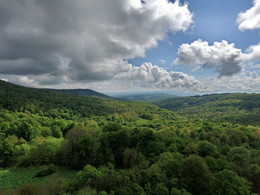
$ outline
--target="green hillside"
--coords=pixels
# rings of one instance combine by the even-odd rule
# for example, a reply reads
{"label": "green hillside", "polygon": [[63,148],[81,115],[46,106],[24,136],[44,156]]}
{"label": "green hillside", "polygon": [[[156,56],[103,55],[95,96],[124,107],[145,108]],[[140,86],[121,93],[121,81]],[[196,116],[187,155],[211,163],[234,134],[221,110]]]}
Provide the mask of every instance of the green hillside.
{"label": "green hillside", "polygon": [[58,91],[56,92],[68,93],[70,94],[83,96],[96,97],[111,99],[116,99],[114,98],[109,96],[102,93],[100,93],[90,89],[49,89],[51,90]]}
{"label": "green hillside", "polygon": [[[173,112],[148,103],[127,101],[122,101],[76,95],[47,90],[27,88],[0,81],[0,194],[54,194],[133,195],[137,194],[150,195],[166,195],[179,194],[188,195],[235,194],[246,195],[260,193],[260,130],[258,126],[244,125],[223,117],[209,117],[215,115],[214,104],[218,109],[225,108],[226,116],[234,114],[236,109],[248,113],[255,113],[257,109],[257,95],[237,94],[211,95],[203,97],[177,98],[180,105],[176,110],[181,116]],[[200,114],[197,110],[197,115],[184,112],[194,108],[199,109],[206,114]],[[159,103],[170,106],[174,99],[170,99]],[[252,108],[248,108],[248,101],[253,103]]]}
{"label": "green hillside", "polygon": [[[28,112],[32,114],[38,114],[49,117],[64,118],[68,118],[72,119],[76,117],[84,117],[107,116],[115,114],[115,115],[119,114],[127,118],[149,118],[153,117],[152,115],[158,115],[163,116],[170,119],[175,119],[176,117],[174,113],[165,110],[153,105],[144,103],[122,101],[118,101],[100,98],[92,97],[88,97],[75,95],[68,93],[63,93],[50,90],[36,89],[23,87],[9,83],[4,81],[0,81],[0,108],[10,110],[8,111]],[[147,116],[150,114],[151,116]]]}
{"label": "green hillside", "polygon": [[237,123],[247,125],[255,125],[260,126],[260,94],[232,93],[234,94],[216,94],[199,96],[187,97],[181,97],[168,99],[160,101],[155,103],[159,107],[174,111],[179,114],[186,117],[205,119],[212,121],[217,121]]}

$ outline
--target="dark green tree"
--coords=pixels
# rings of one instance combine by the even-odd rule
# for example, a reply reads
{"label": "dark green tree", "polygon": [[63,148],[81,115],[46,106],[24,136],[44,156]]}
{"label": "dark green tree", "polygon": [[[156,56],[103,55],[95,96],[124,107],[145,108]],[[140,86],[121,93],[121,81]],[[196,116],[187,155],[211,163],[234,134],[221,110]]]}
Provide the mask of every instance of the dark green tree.
{"label": "dark green tree", "polygon": [[207,165],[204,161],[200,156],[192,155],[191,155],[185,159],[183,165],[183,169],[181,179],[182,186],[186,189],[191,193],[195,195],[204,194],[208,194],[210,187],[211,173]]}
{"label": "dark green tree", "polygon": [[225,194],[232,195],[249,195],[250,193],[250,188],[247,181],[244,179],[238,176],[235,172],[228,170],[224,170],[216,174],[212,180],[211,185],[211,190],[210,194],[215,195],[221,195]]}

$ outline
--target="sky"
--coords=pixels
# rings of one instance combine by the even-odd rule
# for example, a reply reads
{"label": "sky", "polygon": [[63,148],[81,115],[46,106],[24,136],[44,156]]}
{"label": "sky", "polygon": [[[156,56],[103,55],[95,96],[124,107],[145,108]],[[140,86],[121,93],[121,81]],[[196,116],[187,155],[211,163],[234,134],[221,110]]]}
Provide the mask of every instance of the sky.
{"label": "sky", "polygon": [[0,0],[0,79],[24,86],[43,88],[88,88],[105,93],[120,92],[133,92],[164,91],[181,94],[197,94],[231,92],[260,92],[260,0],[181,0],[177,1],[159,0],[97,0],[45,0]]}

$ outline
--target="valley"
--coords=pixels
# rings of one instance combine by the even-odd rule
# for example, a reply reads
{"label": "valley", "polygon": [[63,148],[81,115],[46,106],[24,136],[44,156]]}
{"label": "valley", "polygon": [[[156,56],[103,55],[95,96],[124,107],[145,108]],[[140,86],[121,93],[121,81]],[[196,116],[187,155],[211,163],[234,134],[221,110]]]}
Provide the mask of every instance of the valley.
{"label": "valley", "polygon": [[260,161],[260,137],[259,116],[260,94],[217,94],[189,97],[176,97],[151,103],[131,101],[117,100],[107,98],[82,96],[57,91],[28,88],[0,81],[0,167],[0,194],[32,192],[39,194],[165,194],[243,194],[259,193]]}

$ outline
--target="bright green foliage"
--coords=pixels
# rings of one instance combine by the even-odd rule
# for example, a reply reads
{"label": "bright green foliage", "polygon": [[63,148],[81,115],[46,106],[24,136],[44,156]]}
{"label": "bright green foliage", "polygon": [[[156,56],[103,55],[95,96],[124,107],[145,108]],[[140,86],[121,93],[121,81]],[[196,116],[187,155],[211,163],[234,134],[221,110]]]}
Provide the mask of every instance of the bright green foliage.
{"label": "bright green foliage", "polygon": [[177,113],[186,117],[197,118],[195,119],[201,118],[209,120],[215,122],[229,122],[234,124],[251,125],[259,126],[260,124],[259,113],[260,115],[260,94],[233,93],[231,94],[215,94],[199,96],[187,97],[177,97],[164,100],[159,102],[155,102],[155,104],[162,108],[165,108],[177,112]]}
{"label": "bright green foliage", "polygon": [[[182,117],[175,113],[143,102],[118,101],[110,99],[77,96],[46,90],[29,89],[0,81],[0,167],[8,166],[11,168],[0,169],[0,187],[13,189],[9,192],[19,193],[17,189],[26,183],[41,183],[40,188],[27,184],[23,189],[31,192],[39,190],[46,194],[111,194],[133,195],[182,194],[186,195],[195,194],[239,194],[260,193],[260,145],[259,94],[232,94],[210,95],[180,98],[164,101],[158,104],[169,108],[173,107]],[[67,181],[66,171],[60,171],[62,165],[73,169],[79,174]],[[24,171],[20,171],[25,168],[12,168],[16,166],[30,167]],[[36,173],[43,177],[35,177]]]}
{"label": "bright green foliage", "polygon": [[45,164],[56,163],[57,161],[58,155],[60,148],[61,144],[61,140],[60,139],[52,138],[43,139],[41,138],[37,138],[39,139],[35,139],[33,143],[29,152],[23,157],[19,160],[19,163],[25,165],[41,165]]}
{"label": "bright green foliage", "polygon": [[19,156],[23,156],[23,155],[27,154],[30,149],[30,147],[23,138],[17,138],[17,136],[13,135],[12,136],[8,136],[6,139],[2,140],[0,140],[0,154],[1,152],[0,159],[0,165],[3,166],[7,166],[12,164],[18,160]]}

